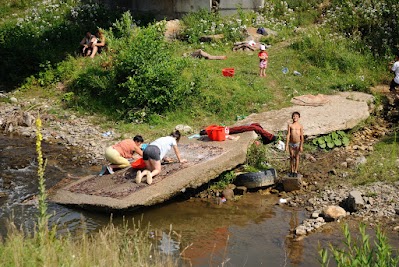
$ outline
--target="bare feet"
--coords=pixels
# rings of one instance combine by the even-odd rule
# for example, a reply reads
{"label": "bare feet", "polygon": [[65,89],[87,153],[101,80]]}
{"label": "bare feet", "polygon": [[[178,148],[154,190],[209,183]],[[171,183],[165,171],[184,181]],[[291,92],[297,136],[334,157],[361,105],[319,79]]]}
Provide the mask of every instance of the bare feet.
{"label": "bare feet", "polygon": [[141,183],[141,182],[143,175],[141,171],[139,171],[141,170],[137,171],[136,178],[136,183]]}
{"label": "bare feet", "polygon": [[152,178],[152,173],[149,171],[147,171],[147,177],[146,181],[147,179],[147,184],[150,184],[148,185],[152,184],[153,179]]}

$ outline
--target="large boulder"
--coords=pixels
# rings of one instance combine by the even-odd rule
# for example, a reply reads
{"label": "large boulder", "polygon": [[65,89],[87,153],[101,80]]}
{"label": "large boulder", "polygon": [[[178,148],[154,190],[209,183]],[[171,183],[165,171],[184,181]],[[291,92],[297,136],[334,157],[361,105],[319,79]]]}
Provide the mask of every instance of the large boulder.
{"label": "large boulder", "polygon": [[354,190],[350,192],[345,202],[347,210],[353,212],[363,209],[365,205],[365,203],[363,199],[362,194],[361,192],[357,190]]}
{"label": "large boulder", "polygon": [[333,205],[323,208],[322,213],[321,213],[325,220],[326,221],[334,221],[346,216],[346,211],[341,207]]}

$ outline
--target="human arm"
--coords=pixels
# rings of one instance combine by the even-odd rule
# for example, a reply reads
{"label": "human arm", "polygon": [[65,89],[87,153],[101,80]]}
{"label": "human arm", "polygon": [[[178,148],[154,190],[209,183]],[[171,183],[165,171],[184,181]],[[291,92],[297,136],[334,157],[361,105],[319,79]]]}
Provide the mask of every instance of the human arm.
{"label": "human arm", "polygon": [[286,139],[286,144],[285,148],[288,153],[289,151],[289,143],[291,132],[290,125],[288,124],[287,134]]}
{"label": "human arm", "polygon": [[395,61],[397,62],[393,62],[390,68],[391,73],[392,72],[395,72],[399,67],[399,61]]}
{"label": "human arm", "polygon": [[300,150],[302,153],[303,149],[304,139],[304,134],[303,127],[301,124],[300,131]]}
{"label": "human arm", "polygon": [[180,155],[179,149],[178,149],[177,145],[174,145],[173,148],[175,152],[177,158],[180,163],[184,163],[188,161],[186,159],[182,159]]}
{"label": "human arm", "polygon": [[105,36],[102,36],[95,45],[99,47],[101,47],[105,46]]}
{"label": "human arm", "polygon": [[143,151],[140,146],[135,145],[135,147],[133,151],[134,152],[135,152],[142,157],[143,155]]}
{"label": "human arm", "polygon": [[266,52],[263,52],[259,53],[258,57],[263,60],[267,60],[268,58],[268,54]]}
{"label": "human arm", "polygon": [[85,44],[86,42],[86,38],[85,37],[81,40],[80,44],[81,46],[86,47],[88,46]]}
{"label": "human arm", "polygon": [[91,47],[95,47],[98,42],[98,40],[96,36],[92,35],[90,39],[90,42],[88,46]]}

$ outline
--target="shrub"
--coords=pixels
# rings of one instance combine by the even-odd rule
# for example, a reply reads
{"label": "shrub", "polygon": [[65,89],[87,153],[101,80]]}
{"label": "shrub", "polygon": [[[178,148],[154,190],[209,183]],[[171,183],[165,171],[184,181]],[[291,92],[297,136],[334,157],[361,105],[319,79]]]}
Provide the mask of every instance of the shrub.
{"label": "shrub", "polygon": [[398,49],[396,46],[399,41],[399,37],[397,33],[399,29],[399,6],[396,1],[387,0],[377,1],[332,0],[330,4],[326,17],[326,24],[343,33],[348,37],[354,40],[361,40],[364,44],[370,48],[376,58],[388,55]]}
{"label": "shrub", "polygon": [[79,46],[79,43],[86,31],[90,31],[95,32],[98,27],[104,28],[108,27],[115,18],[119,14],[117,10],[109,10],[103,5],[94,2],[49,0],[51,1],[26,1],[32,3],[28,10],[16,16],[10,15],[4,23],[0,24],[0,70],[0,79],[2,84],[8,84],[13,86],[18,85],[27,77],[40,71],[43,65],[54,65],[62,60],[69,54],[74,54]]}
{"label": "shrub", "polygon": [[312,144],[313,142],[313,145],[317,146],[323,149],[331,149],[335,147],[346,146],[349,144],[349,139],[346,133],[342,131],[337,131],[331,133],[327,135],[321,136],[317,138],[313,139]]}
{"label": "shrub", "polygon": [[[169,44],[164,41],[164,23],[156,23],[143,28],[134,27],[132,31],[133,20],[130,13],[125,13],[123,17],[114,24],[115,28],[111,28],[108,35],[110,40],[109,47],[113,52],[109,67],[105,68],[96,62],[87,66],[71,84],[71,88],[81,99],[80,103],[88,107],[87,103],[97,102],[97,106],[102,105],[106,107],[110,105],[117,107],[114,111],[118,118],[139,122],[145,120],[152,114],[173,110],[187,101],[188,96],[195,94],[196,88],[183,77],[183,72],[188,65],[187,59],[173,56]],[[100,61],[109,59],[99,59]]]}
{"label": "shrub", "polygon": [[[345,243],[344,241],[345,248],[341,249],[335,247],[330,244],[330,250],[337,265],[343,267],[353,267],[378,266],[391,267],[398,266],[399,261],[399,257],[394,257],[392,248],[389,244],[387,237],[378,227],[376,231],[376,239],[374,248],[370,244],[370,238],[366,233],[365,225],[361,224],[359,227],[361,239],[357,239],[353,242],[348,226],[346,223],[344,227]],[[319,252],[321,265],[325,267],[329,266],[330,257],[327,249],[321,249]]]}
{"label": "shrub", "polygon": [[236,177],[235,173],[233,171],[229,171],[224,173],[219,176],[219,180],[211,185],[209,188],[209,189],[214,191],[221,190],[225,189],[228,185],[232,183]]}
{"label": "shrub", "polygon": [[339,35],[331,33],[328,30],[320,28],[306,34],[299,40],[292,44],[292,48],[301,52],[303,56],[313,65],[319,68],[322,68],[334,70],[338,70],[344,73],[351,73],[356,72],[366,64],[367,55],[362,57],[353,52],[362,52],[360,51],[356,51],[355,47],[351,41],[346,39]]}
{"label": "shrub", "polygon": [[184,28],[181,34],[186,41],[190,43],[199,43],[202,36],[206,35],[210,35],[223,34],[224,36],[223,40],[232,42],[242,40],[244,33],[246,29],[247,25],[245,23],[249,20],[243,21],[244,16],[243,12],[238,12],[238,16],[234,16],[222,18],[219,13],[215,13],[207,11],[203,9],[197,12],[190,13],[182,18]]}
{"label": "shrub", "polygon": [[253,167],[257,169],[264,169],[266,168],[265,164],[266,160],[266,146],[262,145],[262,143],[261,142],[257,140],[249,146],[247,153],[246,162],[246,164]]}

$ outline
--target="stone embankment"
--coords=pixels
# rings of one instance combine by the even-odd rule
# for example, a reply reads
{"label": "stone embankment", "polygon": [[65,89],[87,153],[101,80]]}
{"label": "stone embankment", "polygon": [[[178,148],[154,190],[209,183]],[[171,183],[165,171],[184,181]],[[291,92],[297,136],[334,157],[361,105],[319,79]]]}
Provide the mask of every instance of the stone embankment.
{"label": "stone embankment", "polygon": [[16,134],[31,138],[36,138],[36,131],[35,120],[39,114],[43,124],[42,129],[43,140],[49,143],[60,144],[65,145],[66,149],[76,148],[84,151],[84,153],[76,153],[76,156],[71,159],[77,163],[81,163],[93,165],[99,165],[103,163],[104,159],[104,151],[106,147],[114,143],[121,136],[112,129],[104,130],[90,122],[91,117],[78,117],[71,112],[60,109],[56,111],[58,115],[52,115],[57,107],[57,104],[49,100],[45,102],[35,99],[28,99],[20,100],[14,97],[4,94],[0,94],[0,98],[9,99],[10,103],[5,102],[1,104],[0,115],[0,128],[2,132],[9,134]]}
{"label": "stone embankment", "polygon": [[315,191],[310,194],[306,194],[307,198],[302,195],[298,195],[288,199],[287,204],[292,207],[304,207],[308,210],[310,214],[309,218],[303,221],[294,231],[295,236],[302,236],[314,231],[330,221],[339,220],[345,217],[349,216],[355,219],[361,219],[365,224],[374,225],[385,224],[385,230],[388,224],[393,224],[392,230],[399,230],[398,220],[399,210],[399,182],[388,184],[381,182],[378,182],[364,186],[358,186],[354,187],[346,185],[341,185],[337,187],[332,187],[328,186],[324,189]]}

